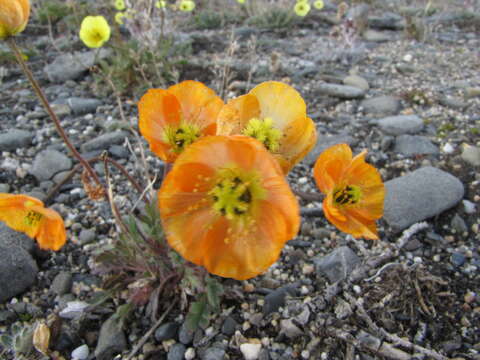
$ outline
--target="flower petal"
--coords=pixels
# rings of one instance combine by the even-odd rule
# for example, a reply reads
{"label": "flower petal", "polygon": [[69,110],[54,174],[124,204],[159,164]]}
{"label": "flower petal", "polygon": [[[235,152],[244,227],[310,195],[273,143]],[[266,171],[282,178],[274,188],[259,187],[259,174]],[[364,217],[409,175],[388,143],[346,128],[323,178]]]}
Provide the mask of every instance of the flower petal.
{"label": "flower petal", "polygon": [[352,159],[352,153],[350,147],[346,144],[338,144],[329,148],[320,154],[315,163],[313,171],[314,178],[319,189],[325,194],[333,190],[335,186],[339,186],[343,180],[344,174]]}
{"label": "flower petal", "polygon": [[257,97],[251,94],[246,94],[230,100],[221,110],[217,119],[217,135],[230,135],[241,134],[244,129],[252,118],[259,118],[261,113],[260,105]]}

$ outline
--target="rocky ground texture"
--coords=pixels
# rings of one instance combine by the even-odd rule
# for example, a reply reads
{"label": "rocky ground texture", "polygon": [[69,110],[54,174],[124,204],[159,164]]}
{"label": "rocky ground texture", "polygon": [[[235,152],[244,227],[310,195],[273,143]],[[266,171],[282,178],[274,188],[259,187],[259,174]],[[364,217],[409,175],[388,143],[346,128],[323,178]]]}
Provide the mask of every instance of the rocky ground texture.
{"label": "rocky ground texture", "polygon": [[[368,14],[368,29],[349,44],[331,34],[335,26],[335,5],[327,2],[326,10],[290,28],[268,30],[246,25],[209,30],[188,30],[178,35],[178,40],[189,44],[194,52],[180,70],[180,79],[197,79],[218,90],[217,72],[227,66],[231,71],[228,86],[228,97],[242,94],[249,86],[268,80],[283,80],[295,87],[303,96],[320,135],[314,151],[287,176],[293,188],[307,192],[317,192],[310,172],[317,155],[332,144],[349,143],[355,153],[368,148],[368,161],[379,169],[387,187],[384,218],[379,222],[380,242],[356,240],[335,230],[321,214],[321,203],[301,199],[303,222],[300,234],[285,247],[281,259],[265,274],[249,281],[222,281],[227,290],[220,307],[207,326],[190,332],[185,324],[185,310],[174,306],[144,344],[139,341],[156,323],[139,307],[125,324],[114,313],[122,299],[109,300],[94,307],[88,306],[104,286],[102,277],[92,269],[93,254],[114,240],[116,235],[109,204],[89,200],[77,174],[47,201],[65,218],[69,243],[58,253],[40,252],[32,240],[0,224],[0,333],[6,335],[38,321],[48,321],[54,333],[50,344],[51,354],[68,359],[199,359],[206,360],[229,359],[480,359],[480,171],[480,28],[461,17],[457,6],[426,18],[422,41],[408,38],[404,19],[393,7],[372,8]],[[94,53],[82,51],[82,62],[72,62],[70,50],[58,53],[46,33],[38,34],[28,31],[18,39],[23,47],[34,47],[41,55],[29,61],[69,136],[85,157],[99,156],[103,151],[141,179],[136,138],[121,119],[114,96],[96,97],[91,89],[92,75],[84,65],[93,65]],[[43,199],[67,175],[75,164],[18,68],[11,63],[0,66],[0,192],[25,193]],[[131,187],[115,172],[112,177],[119,205],[130,205]],[[127,118],[136,121],[135,98],[122,103]],[[162,164],[149,151],[146,156],[152,171],[161,174]],[[31,349],[31,332],[19,334],[24,348]],[[0,348],[0,358],[15,358],[11,348]],[[233,56],[228,52],[232,31],[238,46]],[[27,359],[43,358],[34,349]],[[160,304],[161,314],[170,304]],[[103,174],[101,163],[94,168]]]}

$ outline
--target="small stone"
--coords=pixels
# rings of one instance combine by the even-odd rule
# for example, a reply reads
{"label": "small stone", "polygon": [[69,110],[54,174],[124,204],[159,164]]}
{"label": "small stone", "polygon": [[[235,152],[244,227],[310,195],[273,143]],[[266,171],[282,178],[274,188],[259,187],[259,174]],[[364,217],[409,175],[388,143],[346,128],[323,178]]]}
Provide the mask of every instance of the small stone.
{"label": "small stone", "polygon": [[284,319],[280,321],[280,332],[284,334],[289,338],[292,339],[300,336],[303,335],[303,331],[295,325],[291,319]]}
{"label": "small stone", "polygon": [[54,150],[45,150],[39,153],[38,153],[34,160],[32,167],[30,171],[39,181],[48,180],[52,178],[56,174],[62,171],[68,170],[72,168],[72,163],[71,159],[62,153],[58,151]]}
{"label": "small stone", "polygon": [[360,258],[347,246],[342,246],[327,254],[329,255],[316,257],[313,260],[316,266],[317,272],[327,276],[330,282],[333,283],[345,279],[360,262]]}
{"label": "small stone", "polygon": [[288,294],[294,296],[296,292],[296,286],[292,285],[287,285],[279,288],[273,291],[265,297],[264,305],[262,310],[264,315],[267,315],[278,310],[282,306],[284,306],[285,302],[285,298]]}
{"label": "small stone", "polygon": [[96,236],[96,234],[94,230],[90,229],[82,229],[79,235],[78,239],[81,245],[84,245],[90,243],[95,240]]}
{"label": "small stone", "polygon": [[364,40],[372,42],[384,42],[389,41],[392,39],[391,35],[385,32],[378,31],[370,29],[367,29],[363,34],[363,36]]}
{"label": "small stone", "polygon": [[363,110],[363,112],[367,114],[378,115],[392,115],[396,114],[400,111],[401,107],[401,103],[399,98],[391,96],[378,96],[372,98],[366,99],[361,102],[360,106]]}
{"label": "small stone", "polygon": [[367,81],[367,80],[360,76],[356,75],[349,75],[343,79],[343,83],[346,85],[352,86],[356,87],[365,91],[369,90],[370,87],[368,82]]}
{"label": "small stone", "polygon": [[240,345],[240,350],[245,360],[257,360],[259,357],[262,346],[261,344],[253,343],[245,343]]}
{"label": "small stone", "polygon": [[480,148],[466,144],[462,144],[462,150],[461,157],[464,161],[471,165],[476,166],[480,166]]}
{"label": "small stone", "polygon": [[468,87],[469,88],[466,88],[465,96],[469,99],[469,98],[480,97],[480,87]]}
{"label": "small stone", "polygon": [[457,252],[456,252],[452,254],[451,255],[450,260],[453,265],[457,267],[461,267],[465,263],[466,259],[465,255],[461,253]]}
{"label": "small stone", "polygon": [[70,272],[60,272],[54,279],[50,288],[55,294],[60,295],[60,296],[70,292],[72,285],[72,276]]}
{"label": "small stone", "polygon": [[114,358],[114,355],[120,353],[127,348],[127,342],[125,334],[122,328],[123,323],[115,313],[103,323],[101,327],[97,345],[95,350],[95,354],[96,360],[110,360]]}
{"label": "small stone", "polygon": [[235,333],[236,328],[238,327],[238,323],[230,316],[227,316],[222,326],[222,332],[224,335],[231,336]]}
{"label": "small stone", "polygon": [[472,291],[467,291],[467,292],[464,296],[464,301],[469,304],[474,302],[476,298],[476,293]]}
{"label": "small stone", "polygon": [[406,156],[423,155],[433,155],[439,153],[439,149],[427,138],[423,136],[407,135],[401,135],[396,138],[394,149],[395,152],[400,153]]}
{"label": "small stone", "polygon": [[85,360],[88,358],[89,354],[89,350],[88,346],[84,344],[85,345],[82,345],[73,350],[71,354],[72,360]]}
{"label": "small stone", "polygon": [[178,337],[179,335],[179,340],[182,344],[186,345],[190,344],[193,340],[194,335],[195,331],[191,329],[189,329],[187,324],[185,321],[181,326],[179,332]]}
{"label": "small stone", "polygon": [[355,99],[364,97],[366,91],[357,87],[345,85],[333,84],[326,83],[322,83],[316,86],[315,92],[326,95],[342,99]]}
{"label": "small stone", "polygon": [[89,305],[89,304],[83,301],[70,301],[69,303],[68,301],[66,308],[60,311],[59,316],[66,319],[74,319],[78,318],[83,314],[85,310]]}
{"label": "small stone", "polygon": [[74,114],[78,115],[82,115],[88,113],[95,113],[97,108],[98,107],[103,104],[100,100],[96,99],[95,99],[72,97],[67,100],[67,103],[69,107],[70,107]]}
{"label": "small stone", "polygon": [[202,360],[223,360],[225,357],[225,350],[221,348],[217,347],[210,347],[212,348],[207,348],[201,357]]}
{"label": "small stone", "polygon": [[164,324],[163,324],[155,331],[154,335],[156,340],[159,342],[175,338],[176,335],[178,331],[179,327],[178,323],[172,322],[168,322]]}
{"label": "small stone", "polygon": [[413,58],[414,57],[410,54],[406,54],[405,56],[404,54],[403,61],[407,62],[411,62]]}
{"label": "small stone", "polygon": [[169,352],[168,350],[167,360],[183,360],[186,350],[186,346],[180,343],[176,343],[170,347]]}
{"label": "small stone", "polygon": [[476,210],[476,205],[472,202],[468,200],[464,200],[462,201],[464,208],[465,212],[468,214],[474,214]]}
{"label": "small stone", "polygon": [[81,147],[82,152],[87,152],[99,150],[103,151],[108,149],[111,145],[118,145],[123,143],[128,135],[125,131],[116,131],[101,135],[83,144]]}
{"label": "small stone", "polygon": [[382,131],[390,135],[414,134],[422,130],[424,125],[422,119],[415,115],[399,115],[397,116],[392,116],[381,119],[376,121]]}
{"label": "small stone", "polygon": [[196,353],[194,348],[191,347],[187,349],[184,356],[185,360],[191,360],[195,359]]}
{"label": "small stone", "polygon": [[0,134],[0,152],[5,151],[14,151],[19,148],[28,147],[31,143],[33,138],[33,134],[27,131],[16,129],[12,129],[4,133]]}
{"label": "small stone", "polygon": [[468,232],[468,227],[464,220],[460,215],[456,214],[454,214],[456,215],[452,218],[451,223],[452,228],[458,233],[461,234]]}
{"label": "small stone", "polygon": [[447,154],[451,154],[453,153],[455,149],[454,148],[450,143],[447,143],[442,147],[442,151]]}
{"label": "small stone", "polygon": [[452,207],[462,199],[464,192],[464,188],[462,182],[452,175],[439,169],[431,167],[424,167],[414,171],[410,174],[385,182],[386,192],[384,211],[384,220],[396,231],[400,231],[408,227],[413,224],[439,214],[445,210]]}

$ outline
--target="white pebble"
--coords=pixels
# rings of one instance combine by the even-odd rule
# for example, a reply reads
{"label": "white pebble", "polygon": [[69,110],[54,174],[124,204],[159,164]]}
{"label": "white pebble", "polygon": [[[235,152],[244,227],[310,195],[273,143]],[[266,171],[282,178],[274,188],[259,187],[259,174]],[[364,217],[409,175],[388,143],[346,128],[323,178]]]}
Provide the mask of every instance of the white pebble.
{"label": "white pebble", "polygon": [[258,359],[261,349],[262,345],[260,344],[246,343],[240,345],[240,351],[241,351],[243,355],[245,360],[254,360]]}
{"label": "white pebble", "polygon": [[423,262],[422,258],[420,257],[414,257],[413,259],[414,263],[419,264]]}
{"label": "white pebble", "polygon": [[411,62],[413,58],[414,57],[410,54],[406,54],[403,58],[404,61],[407,62]]}
{"label": "white pebble", "polygon": [[71,356],[72,360],[86,360],[89,355],[89,350],[88,346],[84,344],[78,347],[72,351]]}
{"label": "white pebble", "polygon": [[453,153],[455,149],[454,148],[450,143],[446,143],[442,148],[443,152],[445,152],[447,154],[451,154]]}
{"label": "white pebble", "polygon": [[187,349],[184,355],[185,360],[193,360],[195,357],[196,353],[194,348],[191,347]]}
{"label": "white pebble", "polygon": [[465,211],[467,214],[471,214],[475,213],[476,207],[474,203],[468,200],[463,200],[462,202],[464,206]]}
{"label": "white pebble", "polygon": [[74,319],[80,316],[83,312],[90,304],[87,303],[82,301],[70,301],[72,302],[68,302],[66,308],[61,311],[60,310],[59,316],[63,318],[72,319]]}
{"label": "white pebble", "polygon": [[356,285],[355,286],[354,284],[353,289],[356,294],[360,294],[362,291],[360,286]]}

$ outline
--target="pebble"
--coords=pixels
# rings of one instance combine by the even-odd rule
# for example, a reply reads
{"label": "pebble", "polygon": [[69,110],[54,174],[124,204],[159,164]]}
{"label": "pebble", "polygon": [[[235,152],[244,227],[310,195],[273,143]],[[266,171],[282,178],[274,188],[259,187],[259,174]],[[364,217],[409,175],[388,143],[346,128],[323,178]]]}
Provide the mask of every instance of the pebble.
{"label": "pebble", "polygon": [[116,131],[108,133],[99,136],[81,145],[82,152],[99,151],[107,150],[112,145],[118,145],[124,142],[126,137],[128,137],[128,133],[124,131]]}
{"label": "pebble", "polygon": [[368,81],[362,77],[357,75],[349,75],[343,79],[343,83],[346,85],[356,87],[364,91],[368,91],[370,87]]}
{"label": "pebble", "polygon": [[185,360],[191,360],[195,359],[196,353],[194,348],[191,347],[187,349],[184,356]]}
{"label": "pebble", "polygon": [[297,285],[293,284],[289,285],[283,286],[273,291],[265,297],[265,300],[262,311],[265,316],[273,312],[276,312],[280,307],[284,306],[285,302],[285,297],[288,295],[295,296],[296,292]]}
{"label": "pebble", "polygon": [[76,348],[72,351],[71,356],[72,360],[85,360],[88,358],[89,354],[89,350],[88,346],[84,344]]}
{"label": "pebble", "polygon": [[480,148],[471,145],[465,144],[462,145],[462,150],[461,157],[464,161],[473,166],[480,166]]}
{"label": "pebble", "polygon": [[384,219],[391,227],[395,231],[400,231],[408,227],[413,224],[439,214],[445,210],[455,205],[462,199],[464,192],[464,188],[462,182],[452,175],[442,170],[432,167],[423,167],[412,172],[404,176],[385,182],[386,194],[384,208]]}
{"label": "pebble", "polygon": [[422,130],[424,125],[422,119],[416,115],[400,115],[396,116],[392,116],[383,118],[376,121],[376,122],[383,132],[390,135],[415,134]]}
{"label": "pebble", "polygon": [[4,133],[0,134],[0,152],[5,151],[14,151],[19,148],[24,148],[29,146],[32,142],[33,134],[27,131],[16,129],[12,129]]}
{"label": "pebble", "polygon": [[101,106],[102,102],[97,99],[72,97],[67,100],[67,104],[75,115],[82,115],[88,113],[92,113],[96,112],[97,107]]}
{"label": "pebble", "polygon": [[83,301],[70,301],[69,303],[68,301],[66,308],[60,311],[59,316],[66,319],[74,319],[78,318],[83,314],[85,309],[89,306],[89,304]]}
{"label": "pebble", "polygon": [[180,343],[176,343],[170,347],[169,352],[168,350],[167,360],[183,360],[186,350],[186,346]]}
{"label": "pebble", "polygon": [[461,253],[457,252],[455,252],[450,256],[450,260],[453,265],[457,267],[461,267],[465,263],[466,259],[465,255]]}
{"label": "pebble", "polygon": [[256,360],[259,358],[260,352],[262,348],[262,345],[257,343],[245,343],[240,345],[240,350],[245,360]]}
{"label": "pebble", "polygon": [[346,100],[347,99],[355,99],[364,97],[365,93],[365,90],[353,86],[333,84],[326,83],[322,83],[317,85],[315,92],[324,95],[326,95]]}
{"label": "pebble", "polygon": [[395,152],[400,153],[406,156],[423,155],[427,155],[438,154],[439,150],[437,146],[432,143],[428,138],[423,136],[409,135],[401,135],[396,138],[394,149]]}
{"label": "pebble", "polygon": [[367,114],[378,115],[393,115],[398,114],[401,108],[401,103],[399,98],[392,96],[387,96],[383,95],[363,100],[360,104],[360,108]]}
{"label": "pebble", "polygon": [[224,335],[231,336],[235,333],[236,328],[238,327],[238,323],[230,316],[227,316],[222,326],[221,330]]}
{"label": "pebble", "polygon": [[211,348],[207,348],[201,357],[202,360],[223,360],[225,357],[225,350],[221,348],[217,347],[209,347]]}
{"label": "pebble", "polygon": [[44,150],[37,154],[33,162],[32,167],[30,171],[32,175],[36,177],[39,181],[48,180],[52,178],[56,174],[62,171],[70,170],[72,166],[72,160],[61,152],[54,150]]}
{"label": "pebble", "polygon": [[468,214],[474,214],[476,211],[476,205],[472,202],[468,200],[464,200],[462,201],[464,208],[465,212]]}
{"label": "pebble", "polygon": [[451,154],[453,153],[455,149],[450,143],[446,143],[442,148],[442,151],[447,154]]}
{"label": "pebble", "polygon": [[184,322],[180,327],[178,336],[179,340],[182,344],[186,345],[190,344],[193,340],[193,339],[195,332],[194,330],[188,328],[188,326],[186,322]]}
{"label": "pebble", "polygon": [[127,348],[127,340],[124,332],[122,328],[123,322],[116,314],[113,314],[102,324],[99,335],[97,345],[95,349],[95,354],[96,360],[109,360],[113,359],[116,354],[120,353]]}
{"label": "pebble", "polygon": [[70,292],[71,291],[72,283],[72,276],[70,272],[60,272],[54,279],[50,288],[55,294],[60,295],[60,296]]}
{"label": "pebble", "polygon": [[78,237],[79,242],[82,246],[83,245],[93,242],[95,240],[96,236],[95,230],[89,229],[82,229]]}
{"label": "pebble", "polygon": [[313,259],[313,261],[316,267],[317,273],[327,276],[330,282],[333,283],[345,279],[361,261],[359,257],[347,246],[341,246],[324,256],[318,256]]}
{"label": "pebble", "polygon": [[300,336],[304,333],[299,327],[295,325],[291,319],[282,319],[280,322],[280,333],[282,333],[287,337],[290,339],[293,339]]}
{"label": "pebble", "polygon": [[166,322],[168,323],[163,324],[155,331],[154,336],[157,341],[160,342],[171,339],[175,338],[176,335],[178,331],[179,327],[178,323],[172,322]]}

